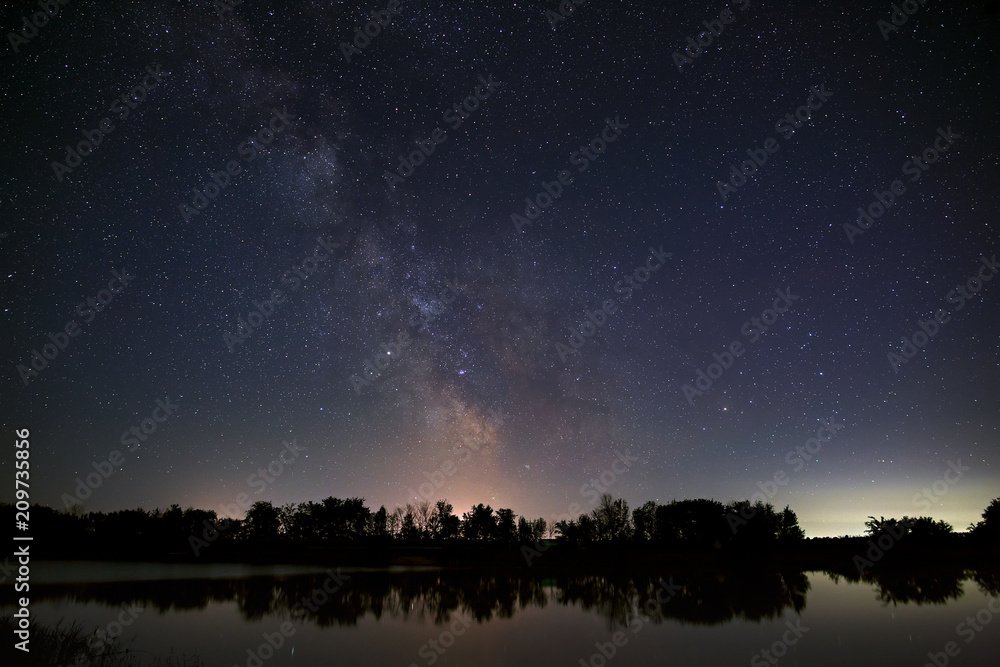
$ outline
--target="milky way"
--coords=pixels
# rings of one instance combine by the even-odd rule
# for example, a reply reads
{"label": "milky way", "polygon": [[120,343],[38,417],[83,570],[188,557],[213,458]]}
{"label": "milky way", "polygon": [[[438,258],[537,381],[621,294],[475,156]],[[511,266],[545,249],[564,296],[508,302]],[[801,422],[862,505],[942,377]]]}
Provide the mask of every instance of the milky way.
{"label": "milky way", "polygon": [[[447,497],[460,513],[476,501],[548,518],[590,498],[597,484],[631,503],[707,496],[726,501],[763,492],[777,506],[792,505],[808,535],[860,533],[867,515],[932,515],[965,530],[1000,488],[1000,283],[996,282],[999,12],[988,2],[925,5],[893,23],[892,3],[601,3],[408,3],[246,2],[66,4],[42,27],[21,29],[37,6],[26,2],[2,10],[3,28],[34,36],[7,39],[2,89],[4,310],[2,324],[8,359],[1,400],[3,428],[32,430],[33,500],[61,508],[74,493],[87,510],[184,505],[218,510],[242,491],[279,504],[360,495],[372,508]],[[306,452],[262,489],[249,491],[248,479],[293,440]],[[79,482],[115,453],[124,461],[80,499]],[[123,289],[108,288],[116,272],[134,275]],[[9,451],[0,467],[14,475]]]}

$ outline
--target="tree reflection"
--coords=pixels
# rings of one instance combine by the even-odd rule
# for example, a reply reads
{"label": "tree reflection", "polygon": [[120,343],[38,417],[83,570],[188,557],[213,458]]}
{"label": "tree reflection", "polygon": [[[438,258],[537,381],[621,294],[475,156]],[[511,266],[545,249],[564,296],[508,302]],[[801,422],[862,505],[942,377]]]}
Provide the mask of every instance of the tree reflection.
{"label": "tree reflection", "polygon": [[[331,595],[323,592],[334,574],[258,576],[252,578],[33,585],[34,599],[100,603],[112,606],[136,604],[162,613],[207,608],[210,604],[235,603],[243,619],[254,621],[273,616],[290,616],[322,626],[353,626],[369,613],[376,619],[424,619],[436,624],[446,623],[458,611],[480,622],[512,617],[519,611],[554,604],[577,607],[603,617],[611,628],[625,627],[637,611],[654,624],[670,621],[711,626],[734,621],[760,622],[777,618],[789,611],[802,612],[811,583],[802,571],[723,570],[711,572],[674,572],[648,571],[546,574],[532,571],[426,570],[343,572],[344,581]],[[874,585],[877,598],[885,604],[944,604],[963,595],[962,582],[971,577],[985,593],[995,596],[1000,588],[1000,577],[991,572],[940,569],[932,572],[853,575],[849,573],[831,574],[834,579]]]}
{"label": "tree reflection", "polygon": [[944,567],[917,571],[904,570],[900,571],[875,570],[862,575],[845,571],[829,574],[838,583],[841,579],[854,583],[868,583],[874,586],[876,598],[882,602],[883,606],[905,604],[946,604],[950,601],[959,599],[963,594],[963,581],[971,577],[978,581],[979,577],[988,575],[955,567]]}

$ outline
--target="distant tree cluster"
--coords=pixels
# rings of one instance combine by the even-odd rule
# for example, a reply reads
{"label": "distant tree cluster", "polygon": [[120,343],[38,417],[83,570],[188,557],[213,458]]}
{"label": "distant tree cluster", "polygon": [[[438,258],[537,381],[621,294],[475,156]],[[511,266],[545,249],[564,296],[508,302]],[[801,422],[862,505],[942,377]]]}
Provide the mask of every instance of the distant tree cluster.
{"label": "distant tree cluster", "polygon": [[451,540],[460,538],[508,543],[538,539],[544,535],[547,525],[544,519],[529,519],[504,508],[493,510],[489,505],[477,504],[460,517],[455,515],[453,506],[445,499],[432,504],[426,500],[387,511],[383,504],[375,513],[365,506],[362,498],[342,500],[331,497],[319,503],[312,502],[275,508],[269,502],[259,501],[247,511],[243,533],[249,539],[356,540],[367,538],[413,540]]}
{"label": "distant tree cluster", "polygon": [[937,539],[954,533],[953,526],[942,520],[935,521],[932,517],[920,517],[912,518],[904,515],[901,519],[879,517],[879,520],[871,515],[865,523],[867,533],[870,537],[877,538],[883,535],[887,535],[896,539],[906,536],[918,539]]}
{"label": "distant tree cluster", "polygon": [[1000,497],[992,500],[982,514],[982,520],[977,523],[970,526],[969,529],[973,534],[984,538],[996,540],[1000,539]]}
{"label": "distant tree cluster", "polygon": [[626,500],[604,493],[591,513],[550,524],[543,518],[531,519],[504,508],[494,509],[480,502],[458,517],[448,500],[424,501],[387,511],[383,505],[373,513],[360,498],[340,499],[331,497],[322,501],[275,507],[267,501],[258,501],[249,508],[243,521],[232,522],[231,536],[237,539],[279,539],[352,541],[370,538],[416,541],[467,540],[507,544],[537,542],[547,535],[557,535],[564,543],[581,544],[600,542],[646,542],[689,547],[718,547],[733,543],[746,544],[781,543],[802,539],[804,535],[794,512],[788,507],[780,511],[763,502],[738,501],[725,505],[717,501],[703,499],[676,501],[661,506],[651,501],[631,511]]}
{"label": "distant tree cluster", "polygon": [[[506,544],[534,542],[543,538],[550,529],[544,518],[530,519],[505,508],[495,510],[488,505],[477,504],[459,518],[448,500],[424,501],[387,511],[383,505],[375,512],[366,506],[364,499],[329,497],[321,501],[277,506],[267,501],[257,501],[250,506],[242,519],[220,518],[215,511],[190,508],[182,510],[176,503],[166,510],[126,510],[110,512],[83,512],[78,505],[65,512],[38,505],[30,508],[33,532],[42,542],[49,536],[61,543],[71,542],[77,545],[148,552],[177,552],[194,550],[195,555],[216,542],[256,542],[267,541],[352,543],[361,542],[470,540]],[[14,505],[0,503],[0,517],[13,524]]]}
{"label": "distant tree cluster", "polygon": [[[351,543],[467,541],[493,543],[503,545],[537,543],[543,538],[556,536],[563,544],[620,543],[647,544],[696,549],[781,545],[799,541],[805,536],[792,509],[776,510],[771,504],[742,500],[725,504],[709,499],[675,500],[663,505],[650,501],[630,511],[626,500],[604,493],[591,513],[553,522],[516,515],[510,508],[494,509],[480,502],[458,517],[448,500],[424,501],[387,511],[383,505],[373,512],[362,498],[327,498],[321,501],[275,506],[266,500],[253,503],[242,519],[220,519],[214,511],[175,506],[165,509],[84,513],[78,506],[65,512],[37,505],[31,507],[32,530],[41,538],[50,535],[55,542],[94,546],[127,545],[138,551],[179,552],[201,549],[218,540],[229,542],[275,541]],[[953,533],[952,525],[926,517],[894,519],[868,517],[867,535],[934,539]],[[981,521],[969,527],[974,539],[1000,540],[1000,498],[996,499],[984,510]],[[14,505],[0,503],[0,519],[13,523]]]}
{"label": "distant tree cluster", "polygon": [[725,505],[718,501],[705,499],[675,500],[661,506],[650,500],[629,513],[628,503],[623,499],[615,499],[609,494],[604,494],[591,514],[582,514],[575,520],[562,520],[555,524],[561,537],[569,543],[580,544],[595,542],[632,542],[701,548],[725,547],[732,544],[751,545],[785,543],[802,539],[804,535],[794,511],[787,507],[778,512],[770,503],[737,501]]}
{"label": "distant tree cluster", "polygon": [[[867,534],[874,538],[884,535],[889,535],[895,538],[906,536],[917,539],[934,540],[954,533],[953,526],[942,520],[935,520],[930,517],[920,517],[912,518],[904,515],[901,519],[869,516],[865,523]],[[982,514],[982,520],[967,527],[969,534],[975,538],[986,540],[1000,540],[1000,497],[992,500]]]}

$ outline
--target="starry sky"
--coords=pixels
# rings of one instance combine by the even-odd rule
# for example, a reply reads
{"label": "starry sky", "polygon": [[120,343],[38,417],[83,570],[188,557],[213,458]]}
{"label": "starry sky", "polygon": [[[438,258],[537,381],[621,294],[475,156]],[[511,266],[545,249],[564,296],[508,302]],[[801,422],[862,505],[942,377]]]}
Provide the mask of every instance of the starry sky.
{"label": "starry sky", "polygon": [[[1000,287],[996,263],[1000,15],[996,2],[927,3],[894,26],[889,2],[586,2],[564,11],[554,2],[197,2],[73,0],[26,39],[6,37],[0,70],[3,306],[0,322],[7,364],[0,388],[3,433],[30,429],[32,500],[56,507],[110,457],[114,471],[82,500],[85,510],[192,506],[221,511],[240,494],[280,504],[354,495],[387,507],[446,496],[460,514],[477,501],[545,518],[591,508],[597,485],[631,504],[708,496],[725,502],[759,492],[777,506],[791,505],[809,536],[860,534],[867,515],[931,515],[964,530],[1000,490]],[[5,35],[38,6],[16,1],[0,11]],[[0,471],[13,480],[13,448],[3,449]],[[884,214],[858,228],[859,208]]]}

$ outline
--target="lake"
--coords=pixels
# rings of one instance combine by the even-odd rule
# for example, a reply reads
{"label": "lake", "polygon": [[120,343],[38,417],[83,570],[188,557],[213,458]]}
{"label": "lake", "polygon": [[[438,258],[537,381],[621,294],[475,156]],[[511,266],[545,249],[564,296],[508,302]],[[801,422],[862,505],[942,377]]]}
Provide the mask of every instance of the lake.
{"label": "lake", "polygon": [[[991,622],[1000,611],[998,575],[956,571],[856,582],[828,572],[698,572],[587,573],[498,572],[409,568],[381,570],[287,566],[127,564],[95,562],[37,562],[32,566],[31,609],[41,626],[78,623],[89,633],[99,627],[136,653],[143,665],[171,653],[198,657],[206,665],[266,665],[512,665],[752,665],[880,665],[922,665],[931,663],[975,666],[1000,664],[1000,622]],[[5,587],[4,615],[12,613],[10,587]]]}

